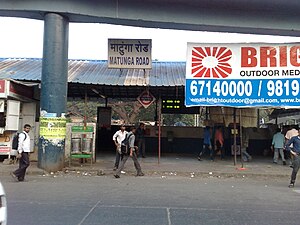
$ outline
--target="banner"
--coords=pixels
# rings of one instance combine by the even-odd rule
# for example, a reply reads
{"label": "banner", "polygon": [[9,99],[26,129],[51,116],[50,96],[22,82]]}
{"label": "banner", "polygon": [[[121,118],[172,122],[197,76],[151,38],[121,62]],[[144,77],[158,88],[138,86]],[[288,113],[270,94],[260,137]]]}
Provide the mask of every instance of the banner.
{"label": "banner", "polygon": [[7,98],[7,91],[8,93],[7,89],[9,88],[7,88],[9,81],[5,80],[0,80],[0,98]]}
{"label": "banner", "polygon": [[300,106],[299,86],[300,80],[300,43],[283,43],[279,44],[265,43],[221,44],[204,44],[188,43],[187,50],[185,98],[185,106],[218,106],[241,107],[295,107]]}
{"label": "banner", "polygon": [[65,118],[57,117],[40,117],[40,136],[41,136],[45,139],[51,140],[54,139],[58,139],[60,140],[65,139],[66,135],[66,120]]}

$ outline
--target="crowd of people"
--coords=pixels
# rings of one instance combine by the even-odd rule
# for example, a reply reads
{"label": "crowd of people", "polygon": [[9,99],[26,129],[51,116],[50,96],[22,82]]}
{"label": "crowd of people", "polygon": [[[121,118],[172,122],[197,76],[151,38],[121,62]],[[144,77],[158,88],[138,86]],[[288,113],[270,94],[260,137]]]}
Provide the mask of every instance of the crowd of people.
{"label": "crowd of people", "polygon": [[[137,157],[141,157],[145,158],[145,124],[140,123],[139,128],[131,127],[130,132],[126,132],[124,124],[120,128],[112,137],[116,147],[116,158],[114,168],[116,178],[120,178],[120,175],[128,158],[132,158],[137,172],[137,176],[144,176]],[[273,153],[273,163],[278,164],[280,156],[283,165],[287,165],[287,161],[292,170],[292,172],[289,186],[290,188],[294,187],[298,171],[300,167],[300,129],[296,126],[290,126],[285,133],[281,128],[277,128],[273,136],[271,148]],[[219,155],[221,160],[225,159],[224,136],[224,132],[221,126],[214,127],[206,126],[203,133],[203,147],[199,149],[198,160],[202,161],[203,157],[208,154],[210,160],[214,161],[215,157]],[[244,162],[248,162],[252,160],[252,156],[248,153],[249,143],[249,134],[246,128],[242,127],[238,132],[235,131],[238,138],[237,144],[240,150],[241,158]],[[121,148],[122,141],[127,138],[130,151],[126,154],[122,153]]]}
{"label": "crowd of people", "polygon": [[[204,128],[203,139],[203,146],[200,150],[198,156],[198,161],[202,161],[203,154],[204,155],[208,153],[211,161],[214,161],[216,155],[220,155],[221,160],[225,159],[224,137],[223,131],[221,126],[217,126],[214,131],[213,127],[207,126]],[[247,152],[249,143],[249,135],[243,127],[240,137],[238,137],[239,141],[238,140],[238,145],[240,145],[241,152],[243,161],[250,161],[253,157]],[[242,141],[239,140],[241,139]]]}
{"label": "crowd of people", "polygon": [[[117,172],[113,175],[117,178],[120,178],[121,173],[129,156],[133,160],[135,168],[137,172],[136,176],[144,176],[137,157],[141,157],[145,158],[145,123],[140,123],[139,128],[131,127],[130,132],[126,132],[125,125],[121,125],[119,130],[112,136],[116,147],[116,156],[114,168],[113,170]],[[296,126],[291,126],[284,135],[281,128],[277,128],[273,136],[271,148],[273,152],[273,163],[278,164],[280,154],[283,165],[287,165],[287,160],[292,170],[292,172],[289,186],[290,188],[294,187],[297,175],[300,165],[300,129]],[[198,160],[202,162],[202,158],[205,154],[209,154],[209,158],[213,161],[216,155],[220,155],[222,161],[225,157],[224,139],[222,127],[220,125],[214,129],[210,126],[206,126],[203,133],[203,147],[199,149]],[[247,162],[252,160],[252,156],[248,153],[249,141],[249,135],[246,129],[243,127],[238,133],[239,140],[237,144],[239,144],[241,157],[243,161]],[[122,142],[127,138],[129,151],[126,153],[122,152],[121,148]]]}
{"label": "crowd of people", "polygon": [[[277,128],[275,134],[273,135],[271,148],[273,152],[273,163],[278,165],[279,158],[279,154],[283,165],[287,165],[287,161],[292,170],[289,187],[291,188],[294,187],[298,171],[300,167],[300,129],[295,125],[288,127],[287,131],[283,134],[284,131],[280,128]],[[204,130],[203,137],[203,146],[200,150],[198,156],[198,160],[202,162],[203,155],[209,153],[209,158],[213,161],[216,155],[220,154],[220,160],[224,159],[225,155],[224,148],[224,139],[222,129],[220,126],[215,129],[211,128],[210,126],[206,126]],[[237,144],[240,146],[242,160],[246,162],[252,160],[252,156],[248,153],[249,141],[249,135],[246,129],[243,127],[238,135],[239,140]]]}

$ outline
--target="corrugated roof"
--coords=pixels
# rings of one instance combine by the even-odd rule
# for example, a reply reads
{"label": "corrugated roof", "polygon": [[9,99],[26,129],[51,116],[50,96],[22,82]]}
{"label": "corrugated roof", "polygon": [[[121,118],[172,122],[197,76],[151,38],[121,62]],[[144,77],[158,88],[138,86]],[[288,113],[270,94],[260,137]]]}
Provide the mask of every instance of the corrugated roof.
{"label": "corrugated roof", "polygon": [[[103,60],[99,61],[93,60],[69,60],[69,67],[68,82],[71,83],[85,84],[123,86],[153,86],[157,87],[162,86],[185,86],[185,62],[161,62],[153,61],[151,70],[133,69],[107,69],[107,61]],[[0,59],[0,78],[8,78],[18,80],[39,82],[41,79],[42,63],[42,59],[14,58],[9,58],[3,59]]]}

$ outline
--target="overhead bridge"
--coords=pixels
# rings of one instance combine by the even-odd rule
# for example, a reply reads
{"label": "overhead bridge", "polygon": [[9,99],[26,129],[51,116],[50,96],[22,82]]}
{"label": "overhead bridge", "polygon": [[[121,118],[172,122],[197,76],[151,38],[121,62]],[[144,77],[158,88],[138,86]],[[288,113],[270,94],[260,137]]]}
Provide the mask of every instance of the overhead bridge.
{"label": "overhead bridge", "polygon": [[296,0],[222,0],[136,0],[48,0],[41,1],[39,0],[25,0],[19,1],[13,0],[9,1],[5,0],[0,0],[0,16],[7,16],[20,17],[44,20],[45,14],[49,12],[56,13],[66,17],[69,22],[104,23],[145,27],[206,31],[229,32],[279,35],[300,36],[300,25],[299,21],[300,1]]}

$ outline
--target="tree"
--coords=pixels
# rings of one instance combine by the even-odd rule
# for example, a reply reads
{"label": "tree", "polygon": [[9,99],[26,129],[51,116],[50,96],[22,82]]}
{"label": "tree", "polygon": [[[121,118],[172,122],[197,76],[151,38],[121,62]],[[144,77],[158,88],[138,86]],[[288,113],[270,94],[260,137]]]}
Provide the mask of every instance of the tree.
{"label": "tree", "polygon": [[111,106],[113,113],[114,111],[117,115],[118,113],[119,119],[125,120],[123,121],[127,124],[133,124],[138,121],[136,121],[139,111],[140,113],[140,108],[143,106],[137,101],[118,101],[116,102],[108,104]]}
{"label": "tree", "polygon": [[[112,108],[112,119],[118,119],[123,120],[127,124],[134,124],[140,121],[155,121],[156,109],[156,103],[151,104],[148,108],[144,108],[136,99],[110,99],[108,106]],[[89,101],[85,104],[84,100],[74,100],[67,102],[67,108],[68,112],[72,112],[83,117],[84,117],[86,113],[87,122],[96,122],[97,112],[97,107],[105,105],[103,102],[95,101]],[[173,126],[177,122],[182,122],[188,126],[194,126],[194,115],[180,114],[163,114],[163,124],[169,126]]]}
{"label": "tree", "polygon": [[67,112],[71,112],[77,115],[79,115],[83,117],[86,116],[87,120],[87,122],[96,122],[97,112],[97,107],[99,106],[99,102],[93,101],[88,101],[86,105],[83,100],[75,100],[71,101],[68,101],[67,104]]}
{"label": "tree", "polygon": [[194,126],[194,115],[188,114],[164,114],[163,117],[163,124],[169,126],[175,126],[173,125],[179,122],[183,123],[188,126]]}

